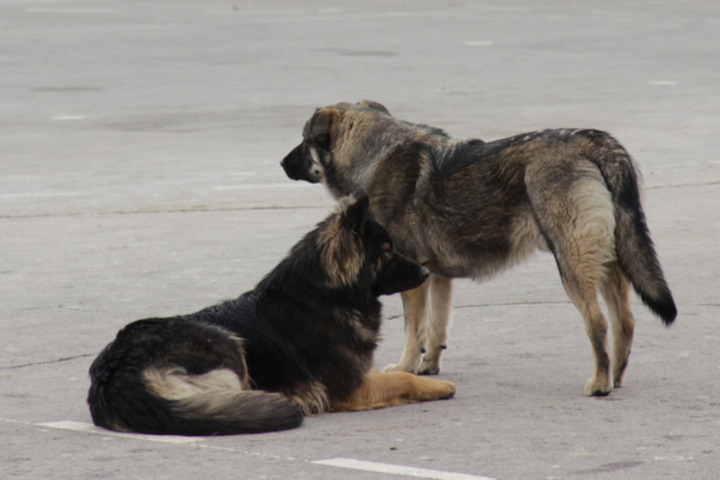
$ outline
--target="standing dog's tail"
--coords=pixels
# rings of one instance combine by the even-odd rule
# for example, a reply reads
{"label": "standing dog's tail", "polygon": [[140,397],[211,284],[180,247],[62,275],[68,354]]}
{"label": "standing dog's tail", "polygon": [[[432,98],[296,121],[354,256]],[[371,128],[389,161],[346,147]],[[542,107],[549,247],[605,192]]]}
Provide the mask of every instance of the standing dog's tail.
{"label": "standing dog's tail", "polygon": [[[159,434],[196,435],[219,435],[276,431],[298,427],[303,422],[304,415],[297,405],[281,394],[248,389],[241,341],[220,329],[188,323],[180,328],[203,330],[182,343],[172,343],[178,339],[170,337],[181,330],[170,321],[158,326],[150,320],[132,323],[119,333],[115,341],[106,347],[90,367],[91,385],[88,397],[91,415],[95,424],[112,430]],[[207,363],[212,363],[215,368],[208,369]]]}
{"label": "standing dog's tail", "polygon": [[629,154],[614,138],[603,132],[591,130],[577,132],[589,139],[592,145],[589,157],[599,168],[611,193],[615,207],[616,226],[615,231],[615,239],[618,263],[623,271],[628,277],[642,300],[668,327],[677,316],[677,308],[665,279],[651,239],[642,207],[639,186],[638,170]]}

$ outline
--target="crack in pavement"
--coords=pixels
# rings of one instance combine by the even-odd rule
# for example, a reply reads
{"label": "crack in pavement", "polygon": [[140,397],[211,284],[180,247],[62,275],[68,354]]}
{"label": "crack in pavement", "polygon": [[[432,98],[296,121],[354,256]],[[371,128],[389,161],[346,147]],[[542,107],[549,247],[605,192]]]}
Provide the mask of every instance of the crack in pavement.
{"label": "crack in pavement", "polygon": [[18,365],[4,366],[0,366],[0,370],[13,370],[35,366],[52,364],[61,363],[78,359],[85,358],[98,355],[95,353],[85,353],[66,357],[62,357],[58,359],[41,361],[27,363]]}

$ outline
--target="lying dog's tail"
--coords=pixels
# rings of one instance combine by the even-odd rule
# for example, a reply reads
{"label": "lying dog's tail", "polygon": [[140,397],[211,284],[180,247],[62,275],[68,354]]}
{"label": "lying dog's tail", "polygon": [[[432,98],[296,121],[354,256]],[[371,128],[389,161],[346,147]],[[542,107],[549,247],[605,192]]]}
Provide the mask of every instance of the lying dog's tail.
{"label": "lying dog's tail", "polygon": [[[158,320],[146,320],[131,324],[118,334],[118,338],[105,349],[93,363],[90,370],[91,382],[88,400],[94,424],[113,430],[158,434],[197,435],[218,435],[275,431],[298,427],[303,421],[303,412],[286,397],[280,394],[248,389],[241,341],[220,329],[194,324],[182,326],[202,330],[189,333],[179,344],[168,340],[180,331],[169,320],[163,333],[152,325],[137,325]],[[213,364],[216,368],[207,369],[207,363]],[[203,373],[188,373],[195,370]]]}
{"label": "lying dog's tail", "polygon": [[669,326],[676,318],[677,308],[665,279],[649,233],[641,203],[639,174],[636,166],[629,154],[616,140],[606,133],[592,130],[578,132],[588,137],[592,144],[589,157],[599,168],[611,193],[615,207],[615,239],[618,263],[631,282],[644,303]]}

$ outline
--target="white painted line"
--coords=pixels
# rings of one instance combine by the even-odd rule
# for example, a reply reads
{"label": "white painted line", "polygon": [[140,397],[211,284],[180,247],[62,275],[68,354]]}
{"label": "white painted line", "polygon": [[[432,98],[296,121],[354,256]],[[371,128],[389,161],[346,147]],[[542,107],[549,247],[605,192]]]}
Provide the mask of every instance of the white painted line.
{"label": "white painted line", "polygon": [[648,81],[647,84],[651,86],[675,86],[679,83],[678,82],[674,80],[651,80],[653,81]]}
{"label": "white painted line", "polygon": [[107,430],[89,423],[64,420],[65,421],[48,422],[35,424],[36,426],[63,430],[117,437],[162,443],[179,444],[197,443],[202,438],[168,435],[149,435],[130,433],[123,433]]}
{"label": "white painted line", "polygon": [[125,11],[121,9],[109,8],[68,8],[46,7],[39,7],[37,8],[28,8],[24,11],[27,13],[56,14],[119,14]]}
{"label": "white painted line", "polygon": [[489,477],[458,473],[412,467],[367,461],[358,460],[349,458],[332,458],[334,459],[317,460],[310,463],[328,466],[386,474],[438,480],[496,480]]}
{"label": "white painted line", "polygon": [[656,461],[677,462],[693,461],[695,459],[692,457],[681,456],[683,455],[680,456],[666,457],[655,456],[654,459]]}
{"label": "white painted line", "polygon": [[57,115],[52,117],[53,120],[62,121],[75,121],[84,120],[86,117],[78,115]]}
{"label": "white painted line", "polygon": [[[105,436],[152,442],[181,445],[193,444],[201,448],[238,453],[248,455],[293,461],[299,461],[297,457],[287,457],[227,447],[213,446],[200,443],[206,437],[194,437],[170,435],[154,435],[117,432],[98,427],[90,423],[66,420],[37,423],[0,418],[0,422],[15,423],[19,424]],[[305,463],[369,472],[434,480],[496,480],[495,478],[477,475],[427,469],[347,458],[334,458],[311,461],[304,460]],[[663,460],[684,461],[691,458],[679,457],[669,459],[656,457],[656,460]]]}
{"label": "white painted line", "polygon": [[477,47],[486,47],[493,46],[496,44],[492,41],[466,41],[465,44],[466,46]]}

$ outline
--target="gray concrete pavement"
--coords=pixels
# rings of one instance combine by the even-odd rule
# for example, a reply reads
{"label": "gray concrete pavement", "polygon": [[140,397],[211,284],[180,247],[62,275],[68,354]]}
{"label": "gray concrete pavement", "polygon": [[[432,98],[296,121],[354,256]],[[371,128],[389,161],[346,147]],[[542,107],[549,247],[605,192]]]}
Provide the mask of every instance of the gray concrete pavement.
{"label": "gray concrete pavement", "polygon": [[[422,478],[575,479],[716,479],[720,470],[720,367],[717,281],[720,276],[720,88],[720,4],[714,1],[578,2],[558,1],[410,2],[174,1],[0,0],[0,463],[1,478],[307,478],[388,479],[411,475]],[[122,325],[139,317],[189,312],[250,289],[333,204],[321,187],[287,181],[278,162],[299,141],[302,125],[317,106],[365,98],[381,101],[399,118],[441,126],[455,136],[491,139],[544,127],[595,127],[611,131],[634,155],[645,173],[646,207],[653,236],[681,314],[668,330],[636,301],[637,333],[626,386],[604,399],[584,398],[581,389],[591,369],[591,355],[580,317],[564,295],[551,257],[543,256],[482,285],[458,281],[451,339],[440,376],[458,383],[458,395],[452,400],[356,414],[332,414],[309,418],[299,430],[265,435],[186,439],[113,434],[93,428],[85,403],[88,364]],[[399,299],[388,297],[378,367],[397,360],[403,344]],[[383,472],[369,472],[346,460],[344,468],[317,462],[335,458],[364,461]]]}

